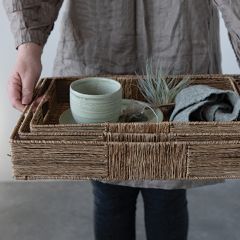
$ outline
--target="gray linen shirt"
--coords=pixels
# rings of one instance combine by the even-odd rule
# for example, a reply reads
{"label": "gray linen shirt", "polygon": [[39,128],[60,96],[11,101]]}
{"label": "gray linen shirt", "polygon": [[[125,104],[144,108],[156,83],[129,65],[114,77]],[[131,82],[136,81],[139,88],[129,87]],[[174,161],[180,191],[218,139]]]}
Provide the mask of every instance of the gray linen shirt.
{"label": "gray linen shirt", "polygon": [[[164,71],[170,74],[196,74],[221,73],[221,59],[219,39],[219,22],[217,8],[221,11],[229,32],[229,37],[239,63],[240,61],[240,0],[100,0],[71,0],[67,2],[67,7],[64,16],[61,35],[54,67],[54,76],[85,75],[103,73],[132,73],[143,70],[147,58],[152,57],[155,61],[159,60]],[[45,44],[54,24],[63,1],[59,0],[4,0],[4,5],[10,21],[15,40],[16,47],[27,42],[34,42],[41,45]],[[129,181],[115,183],[126,185],[144,187],[154,187],[167,189],[180,188],[187,188],[208,183],[208,181]]]}

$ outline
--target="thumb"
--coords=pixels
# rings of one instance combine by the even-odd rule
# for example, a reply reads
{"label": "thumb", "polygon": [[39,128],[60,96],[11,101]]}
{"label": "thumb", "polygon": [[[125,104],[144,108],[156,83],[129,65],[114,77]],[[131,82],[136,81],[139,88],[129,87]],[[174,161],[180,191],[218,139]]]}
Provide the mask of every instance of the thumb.
{"label": "thumb", "polygon": [[32,100],[34,87],[35,83],[34,79],[28,77],[24,79],[22,83],[22,104],[27,105],[25,104],[29,104]]}

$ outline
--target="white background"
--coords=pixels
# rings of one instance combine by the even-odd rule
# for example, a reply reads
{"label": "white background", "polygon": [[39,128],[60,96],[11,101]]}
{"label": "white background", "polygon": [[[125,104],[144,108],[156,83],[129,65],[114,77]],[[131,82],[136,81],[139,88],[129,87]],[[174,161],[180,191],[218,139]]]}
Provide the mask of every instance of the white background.
{"label": "white background", "polygon": [[[0,7],[0,27],[1,31],[0,40],[0,80],[1,84],[0,93],[0,181],[5,181],[12,180],[12,175],[10,158],[6,155],[10,153],[9,137],[20,115],[21,114],[12,108],[8,100],[7,92],[6,90],[8,77],[15,62],[16,52],[12,35],[10,31],[9,23],[1,2]],[[57,44],[56,44],[59,38],[61,17],[64,10],[64,6],[63,6],[60,14],[54,29],[45,47],[44,52],[42,59],[43,67],[42,77],[45,76],[51,76],[52,71],[53,63],[55,56]],[[222,61],[223,73],[239,73],[239,69],[236,62],[236,59],[228,39],[227,32],[224,24],[221,18],[221,39],[222,57]]]}

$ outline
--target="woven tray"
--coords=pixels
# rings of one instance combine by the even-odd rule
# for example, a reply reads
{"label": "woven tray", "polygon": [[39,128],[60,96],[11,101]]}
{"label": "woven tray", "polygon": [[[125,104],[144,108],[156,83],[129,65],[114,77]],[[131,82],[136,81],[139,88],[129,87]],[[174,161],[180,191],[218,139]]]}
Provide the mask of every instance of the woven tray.
{"label": "woven tray", "polygon": [[[215,122],[202,122],[180,123],[164,122],[156,124],[140,123],[124,123],[84,124],[62,125],[58,124],[58,119],[61,113],[69,107],[68,96],[70,82],[79,78],[60,78],[46,81],[42,86],[46,91],[45,95],[50,100],[41,102],[36,112],[32,114],[30,106],[21,117],[11,137],[13,167],[15,179],[86,179],[90,178],[112,180],[151,179],[205,179],[228,178],[240,178],[240,144],[239,140],[240,128],[240,122],[227,122],[223,123]],[[205,84],[223,89],[230,89],[236,91],[235,82],[232,78],[223,76],[192,76],[192,84]],[[125,98],[143,99],[136,86],[136,78],[132,76],[111,76],[122,83]]]}
{"label": "woven tray", "polygon": [[[201,141],[212,140],[219,140],[219,135],[221,135],[223,140],[229,140],[229,134],[233,134],[230,139],[238,140],[238,134],[232,125],[240,126],[238,122],[225,122],[227,123],[205,122],[177,123],[162,122],[158,124],[135,123],[119,124],[110,124],[106,123],[102,124],[78,124],[64,125],[58,124],[58,120],[62,112],[69,108],[69,84],[78,78],[61,78],[59,79],[53,79],[45,94],[49,101],[42,100],[34,116],[30,110],[25,120],[21,126],[19,132],[22,138],[29,139],[68,139],[89,141],[102,141],[107,137],[109,141],[154,141],[175,140],[197,140]],[[204,84],[223,89],[229,89],[237,91],[234,81],[231,78],[222,76],[193,76],[191,84]],[[140,100],[144,100],[136,86],[137,77],[133,76],[111,76],[122,84],[125,98],[132,98]],[[179,76],[179,81],[182,79]]]}

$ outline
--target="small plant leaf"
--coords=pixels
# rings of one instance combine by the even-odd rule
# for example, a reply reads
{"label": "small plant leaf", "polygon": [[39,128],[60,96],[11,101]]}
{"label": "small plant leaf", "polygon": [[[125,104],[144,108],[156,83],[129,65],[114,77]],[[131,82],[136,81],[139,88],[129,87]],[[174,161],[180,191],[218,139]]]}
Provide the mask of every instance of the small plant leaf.
{"label": "small plant leaf", "polygon": [[171,78],[164,74],[160,65],[158,61],[158,63],[156,68],[154,70],[153,64],[153,60],[151,59],[146,61],[146,68],[145,70],[146,74],[144,78],[143,77],[139,77],[138,86],[139,89],[144,98],[151,104],[155,106],[172,103],[174,102],[175,98],[180,91],[189,85],[189,81],[190,79],[188,76],[183,78],[180,82],[176,77]]}

